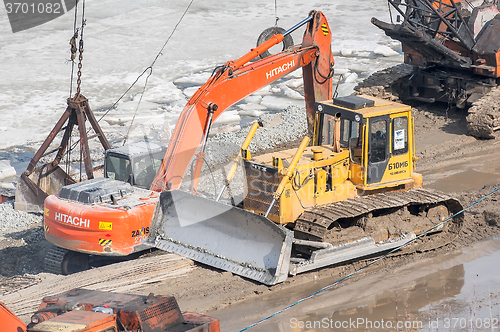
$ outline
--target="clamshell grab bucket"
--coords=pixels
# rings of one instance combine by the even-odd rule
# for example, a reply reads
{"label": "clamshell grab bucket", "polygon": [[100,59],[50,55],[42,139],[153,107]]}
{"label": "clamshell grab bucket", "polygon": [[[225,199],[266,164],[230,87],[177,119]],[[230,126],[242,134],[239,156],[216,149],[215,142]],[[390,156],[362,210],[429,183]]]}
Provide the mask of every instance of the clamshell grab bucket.
{"label": "clamshell grab bucket", "polygon": [[37,167],[30,175],[22,174],[18,180],[15,195],[15,209],[17,210],[29,212],[43,212],[44,201],[46,197],[50,195],[59,194],[61,188],[67,185],[75,183],[75,182],[63,169],[58,166],[54,166],[50,163]]}

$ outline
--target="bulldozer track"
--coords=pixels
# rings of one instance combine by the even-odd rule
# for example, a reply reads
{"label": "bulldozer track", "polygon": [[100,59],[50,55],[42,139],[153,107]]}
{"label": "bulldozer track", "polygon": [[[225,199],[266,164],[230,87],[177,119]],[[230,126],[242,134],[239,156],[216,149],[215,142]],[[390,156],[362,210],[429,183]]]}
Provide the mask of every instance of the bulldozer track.
{"label": "bulldozer track", "polygon": [[[295,224],[294,231],[295,237],[301,239],[317,241],[328,241],[327,237],[330,226],[335,222],[341,219],[354,219],[360,217],[367,216],[376,211],[415,206],[420,208],[443,204],[447,207],[449,213],[454,214],[462,210],[462,206],[459,201],[443,193],[419,188],[404,191],[381,193],[349,199],[319,207],[308,208],[297,220]],[[453,223],[461,225],[463,221],[463,213],[454,217]]]}

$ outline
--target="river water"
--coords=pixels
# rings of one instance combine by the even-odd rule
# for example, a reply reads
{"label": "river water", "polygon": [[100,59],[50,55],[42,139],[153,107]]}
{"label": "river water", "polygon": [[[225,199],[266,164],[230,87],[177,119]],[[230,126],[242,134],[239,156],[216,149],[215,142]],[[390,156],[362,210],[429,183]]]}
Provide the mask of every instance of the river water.
{"label": "river water", "polygon": [[[248,331],[310,332],[315,331],[498,331],[500,315],[500,267],[497,263],[500,258],[500,239],[478,244],[464,251],[415,262],[386,273],[368,274],[366,278],[346,285],[341,283],[258,325]],[[337,280],[333,278],[305,285],[291,291],[281,292],[274,292],[258,301],[250,301],[218,311],[209,313],[221,320],[223,330],[236,331],[248,326]]]}

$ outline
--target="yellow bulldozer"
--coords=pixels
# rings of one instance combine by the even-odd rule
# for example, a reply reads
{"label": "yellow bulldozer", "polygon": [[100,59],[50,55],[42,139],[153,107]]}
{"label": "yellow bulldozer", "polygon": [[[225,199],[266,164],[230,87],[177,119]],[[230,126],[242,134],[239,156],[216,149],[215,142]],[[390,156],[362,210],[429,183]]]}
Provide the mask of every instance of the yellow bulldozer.
{"label": "yellow bulldozer", "polygon": [[[415,155],[414,126],[410,106],[369,96],[350,96],[317,103],[312,145],[309,137],[305,137],[298,148],[269,153],[252,158],[248,147],[258,127],[257,123],[252,127],[226,179],[226,187],[230,182],[239,163],[244,167],[246,179],[245,194],[241,207],[228,205],[185,192],[176,190],[162,192],[151,224],[150,241],[156,247],[271,285],[285,280],[287,276],[383,252],[399,246],[444,220],[452,213],[460,211],[462,207],[458,201],[442,193],[422,189],[422,176],[415,172]],[[461,217],[455,217],[453,225],[461,222]]]}

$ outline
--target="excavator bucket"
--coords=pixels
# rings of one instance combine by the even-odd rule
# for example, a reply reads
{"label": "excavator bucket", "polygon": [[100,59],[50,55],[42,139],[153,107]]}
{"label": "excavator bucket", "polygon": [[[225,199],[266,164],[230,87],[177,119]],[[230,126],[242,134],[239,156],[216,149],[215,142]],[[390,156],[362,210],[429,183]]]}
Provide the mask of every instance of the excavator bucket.
{"label": "excavator bucket", "polygon": [[184,192],[175,190],[162,192],[154,214],[150,229],[150,235],[148,241],[151,246],[187,257],[196,261],[252,279],[268,285],[273,285],[283,281],[288,277],[293,234],[290,230],[278,225],[264,217],[239,208],[220,203]]}
{"label": "excavator bucket", "polygon": [[36,168],[29,176],[22,174],[18,180],[15,195],[15,209],[28,212],[42,212],[45,198],[49,195],[58,194],[63,186],[75,183],[75,181],[62,169],[58,166],[54,166],[50,163]]}

